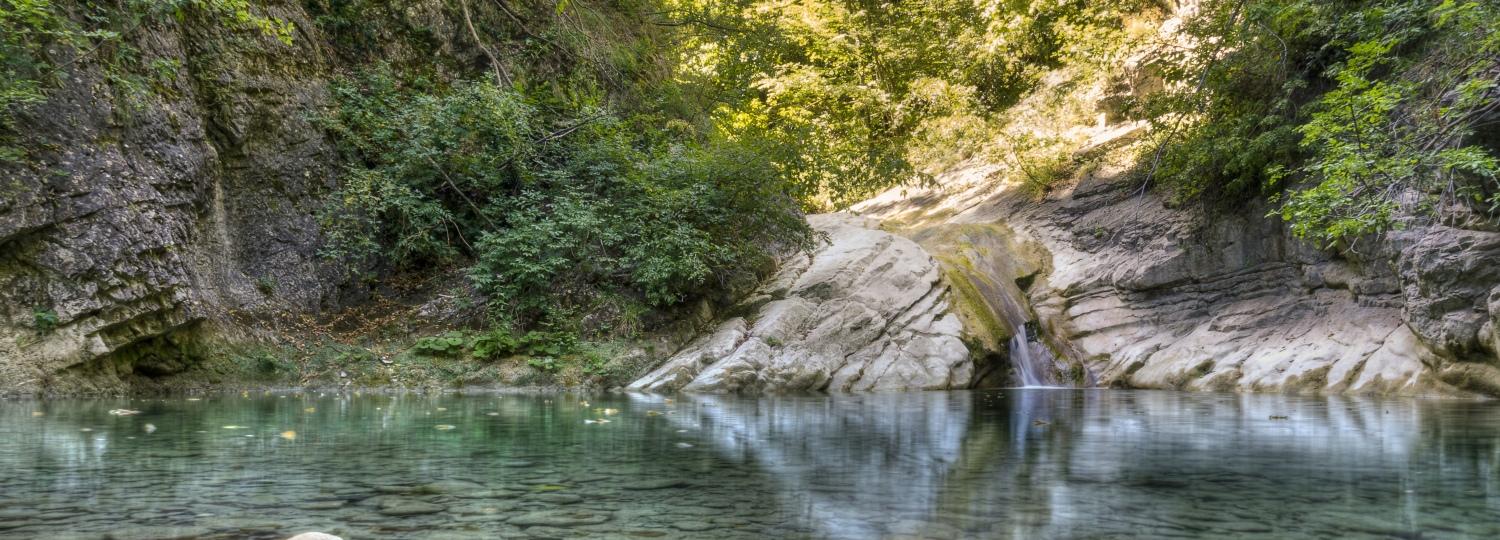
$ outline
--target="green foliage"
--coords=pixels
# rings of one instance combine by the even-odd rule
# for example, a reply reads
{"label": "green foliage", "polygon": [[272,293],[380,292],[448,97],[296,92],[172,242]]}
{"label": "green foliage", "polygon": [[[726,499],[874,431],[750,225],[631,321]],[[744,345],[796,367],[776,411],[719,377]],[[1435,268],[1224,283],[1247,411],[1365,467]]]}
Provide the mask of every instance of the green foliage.
{"label": "green foliage", "polygon": [[562,368],[555,357],[546,356],[540,357],[532,357],[527,360],[528,365],[541,371],[549,373],[555,373]]}
{"label": "green foliage", "polygon": [[1493,129],[1497,99],[1495,72],[1500,69],[1500,41],[1493,24],[1500,12],[1492,2],[1389,0],[1318,2],[1307,0],[1211,3],[1185,30],[1198,45],[1161,54],[1157,65],[1175,91],[1164,93],[1151,103],[1158,135],[1164,138],[1158,175],[1180,199],[1199,198],[1234,201],[1259,193],[1269,194],[1296,235],[1330,246],[1348,246],[1357,238],[1397,227],[1406,219],[1476,212],[1494,215],[1497,170]]}
{"label": "green foliage", "polygon": [[433,356],[455,356],[461,353],[468,341],[463,332],[453,331],[439,336],[424,337],[417,340],[412,346],[413,351],[422,354]]}
{"label": "green foliage", "polygon": [[1065,138],[1039,136],[1028,133],[1009,134],[1001,132],[1002,143],[992,150],[999,162],[1007,164],[1013,181],[1034,196],[1040,197],[1055,185],[1071,176],[1078,166],[1074,155],[1078,146]]}
{"label": "green foliage", "polygon": [[[1496,198],[1485,199],[1483,192],[1500,186],[1500,168],[1493,149],[1473,144],[1472,137],[1478,124],[1497,120],[1496,72],[1500,69],[1500,34],[1492,25],[1500,16],[1500,6],[1476,2],[1459,4],[1449,0],[1428,11],[1404,4],[1392,4],[1389,9],[1408,8],[1406,13],[1383,26],[1384,31],[1348,46],[1348,59],[1329,70],[1337,85],[1314,102],[1309,120],[1298,128],[1311,158],[1297,170],[1309,180],[1310,186],[1290,193],[1279,211],[1296,235],[1332,245],[1393,228],[1402,210],[1440,211],[1447,205],[1477,203],[1493,214]],[[1425,37],[1425,44],[1404,55],[1394,54],[1405,42]],[[1411,25],[1430,25],[1429,35],[1415,34]]]}
{"label": "green foliage", "polygon": [[859,0],[823,0],[789,3],[743,0],[723,2],[676,0],[670,16],[700,29],[687,40],[684,78],[700,82],[717,102],[714,125],[728,138],[761,150],[810,209],[842,208],[887,187],[921,178],[908,158],[914,142],[929,150],[948,140],[977,133],[975,118],[1003,110],[1036,84],[1043,73],[1067,60],[1097,57],[1112,37],[1120,37],[1122,16],[1152,4],[1144,1],[1056,2],[946,0],[876,3]]}
{"label": "green foliage", "polygon": [[33,309],[33,329],[40,335],[48,334],[57,328],[60,323],[59,315],[53,309],[37,307]]}
{"label": "green foliage", "polygon": [[568,325],[602,298],[620,294],[651,305],[667,305],[706,291],[708,284],[754,271],[767,258],[766,249],[777,243],[798,247],[808,245],[812,238],[795,211],[797,202],[787,195],[761,157],[745,147],[714,139],[671,141],[644,124],[650,117],[624,121],[617,113],[591,105],[557,111],[547,96],[532,96],[485,81],[441,85],[421,77],[400,77],[387,67],[379,67],[335,86],[339,107],[326,121],[351,161],[335,203],[322,220],[331,240],[328,255],[358,264],[384,260],[406,269],[465,263],[476,288],[490,298],[493,315],[505,326],[550,323]]}
{"label": "green foliage", "polygon": [[276,285],[274,280],[268,276],[263,276],[256,279],[255,284],[257,291],[266,296],[271,296],[275,293]]}
{"label": "green foliage", "polygon": [[573,353],[579,346],[576,334],[568,332],[540,331],[534,330],[518,334],[506,329],[498,328],[480,332],[451,331],[441,335],[419,338],[411,347],[412,352],[428,356],[445,357],[465,356],[477,360],[497,360],[516,355],[531,356],[560,356]]}

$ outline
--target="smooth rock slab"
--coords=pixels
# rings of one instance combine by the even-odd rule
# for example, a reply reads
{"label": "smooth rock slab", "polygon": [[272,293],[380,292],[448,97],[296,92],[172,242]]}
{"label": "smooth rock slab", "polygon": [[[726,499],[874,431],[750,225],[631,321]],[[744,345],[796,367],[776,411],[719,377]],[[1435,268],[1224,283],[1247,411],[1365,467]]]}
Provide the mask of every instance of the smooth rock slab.
{"label": "smooth rock slab", "polygon": [[650,480],[626,483],[619,486],[626,490],[654,490],[685,487],[689,485],[687,481],[680,479],[661,479],[659,480]]}
{"label": "smooth rock slab", "polygon": [[289,540],[344,540],[337,536],[319,532],[308,532],[299,534],[288,539]]}
{"label": "smooth rock slab", "polygon": [[542,493],[531,498],[537,501],[553,504],[575,504],[583,501],[583,497],[575,494],[565,493]]}
{"label": "smooth rock slab", "polygon": [[684,531],[693,532],[705,531],[716,528],[716,525],[701,521],[681,521],[670,524],[673,528]]}
{"label": "smooth rock slab", "polygon": [[953,308],[937,262],[914,241],[880,230],[876,221],[843,213],[808,216],[809,224],[830,239],[808,257],[799,253],[787,259],[773,276],[731,312],[750,315],[717,321],[715,329],[695,339],[656,369],[630,384],[629,390],[656,392],[744,393],[748,394],[814,391],[845,392],[954,389],[967,387],[975,377],[973,356],[965,343],[966,329]]}
{"label": "smooth rock slab", "polygon": [[420,501],[405,500],[407,501],[390,501],[385,504],[379,509],[379,513],[390,516],[407,516],[433,514],[445,511],[446,507],[436,504]]}
{"label": "smooth rock slab", "polygon": [[462,499],[506,499],[519,497],[525,493],[523,491],[486,489],[472,492],[454,493],[448,494],[454,497]]}
{"label": "smooth rock slab", "polygon": [[601,524],[610,521],[613,516],[607,513],[586,511],[562,510],[547,510],[526,513],[512,518],[508,523],[512,525],[521,526],[554,527],[570,527]]}
{"label": "smooth rock slab", "polygon": [[444,480],[425,484],[417,488],[417,491],[424,493],[443,494],[450,494],[454,495],[482,491],[487,488],[483,485],[473,482],[461,480]]}

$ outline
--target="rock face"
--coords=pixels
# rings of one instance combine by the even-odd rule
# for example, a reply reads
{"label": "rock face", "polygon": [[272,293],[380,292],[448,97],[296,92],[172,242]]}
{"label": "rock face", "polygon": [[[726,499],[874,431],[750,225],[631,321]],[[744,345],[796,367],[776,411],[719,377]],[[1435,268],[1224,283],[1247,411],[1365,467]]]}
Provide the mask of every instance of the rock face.
{"label": "rock face", "polygon": [[942,281],[938,264],[914,241],[876,229],[876,222],[846,214],[810,215],[809,223],[829,240],[809,256],[792,256],[766,284],[728,313],[736,313],[671,357],[665,364],[630,385],[631,390],[659,392],[764,393],[811,391],[835,392],[964,388],[975,380],[977,355],[966,347],[964,326],[949,304],[949,289]]}
{"label": "rock face", "polygon": [[977,165],[943,176],[935,192],[902,195],[892,191],[855,209],[905,227],[913,238],[939,237],[932,232],[961,227],[970,234],[983,227],[1004,238],[988,242],[1001,248],[969,256],[981,264],[994,257],[1012,259],[990,277],[1017,283],[1041,332],[1065,365],[1081,366],[1101,384],[1130,387],[1244,391],[1414,394],[1474,392],[1500,396],[1496,327],[1500,306],[1500,233],[1427,226],[1398,231],[1349,254],[1326,252],[1299,242],[1261,206],[1214,213],[1168,207],[1156,194],[1141,195],[1123,172],[1129,161],[1120,159],[1039,201],[1011,186],[994,186],[989,180],[997,166]]}
{"label": "rock face", "polygon": [[[334,177],[336,155],[311,118],[327,99],[323,80],[330,68],[312,21],[297,9],[275,12],[305,30],[292,45],[237,34],[192,20],[154,23],[134,35],[145,57],[180,63],[181,70],[150,93],[127,96],[112,89],[100,66],[88,58],[78,63],[48,100],[22,117],[28,140],[38,149],[25,162],[0,164],[0,176],[7,179],[0,201],[0,392],[33,389],[60,379],[76,379],[86,389],[133,376],[171,373],[190,365],[187,343],[198,338],[203,323],[225,319],[233,310],[250,314],[317,309],[332,294],[336,280],[315,257],[319,243],[315,212]],[[223,46],[239,39],[242,49]]]}
{"label": "rock face", "polygon": [[[122,36],[122,46],[139,50],[138,64],[176,67],[153,75],[141,88],[123,88],[106,72],[100,53],[71,60],[66,49],[53,52],[67,69],[47,100],[21,113],[19,129],[31,153],[21,160],[0,162],[0,394],[59,388],[71,392],[118,391],[135,380],[181,371],[194,362],[196,345],[242,336],[249,321],[325,309],[354,294],[318,256],[322,241],[317,215],[340,172],[338,155],[316,118],[331,104],[327,82],[358,59],[343,58],[308,9],[321,9],[311,2],[252,2],[256,13],[291,22],[297,31],[288,45],[252,30],[232,29],[190,8],[180,17],[147,18]],[[479,50],[455,40],[454,22],[426,1],[390,16],[434,33],[430,46],[449,60],[465,63]],[[370,55],[396,62],[417,58],[432,66],[432,53],[413,50],[407,41],[376,35]]]}

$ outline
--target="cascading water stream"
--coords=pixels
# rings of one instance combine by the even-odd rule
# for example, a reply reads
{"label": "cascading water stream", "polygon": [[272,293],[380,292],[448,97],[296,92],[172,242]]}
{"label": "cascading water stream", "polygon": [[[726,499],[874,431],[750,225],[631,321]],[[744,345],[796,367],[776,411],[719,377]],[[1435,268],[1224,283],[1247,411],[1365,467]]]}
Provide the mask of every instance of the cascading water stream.
{"label": "cascading water stream", "polygon": [[1053,380],[1054,360],[1050,350],[1036,340],[1034,323],[1021,321],[1017,323],[1012,323],[1016,331],[1009,341],[1009,355],[1015,372],[1017,384],[1022,387],[1056,387],[1056,381]]}

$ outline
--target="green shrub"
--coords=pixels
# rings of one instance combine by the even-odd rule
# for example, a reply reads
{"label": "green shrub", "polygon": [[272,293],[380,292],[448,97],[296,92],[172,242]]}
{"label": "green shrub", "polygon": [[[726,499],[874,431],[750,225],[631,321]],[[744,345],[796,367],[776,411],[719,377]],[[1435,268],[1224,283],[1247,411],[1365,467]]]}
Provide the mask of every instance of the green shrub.
{"label": "green shrub", "polygon": [[562,366],[558,363],[556,358],[547,356],[541,357],[532,357],[527,360],[528,365],[541,371],[548,373],[555,373],[561,370]]}
{"label": "green shrub", "polygon": [[[587,106],[559,113],[547,100],[483,81],[441,85],[420,77],[401,76],[388,67],[379,67],[335,85],[339,108],[324,121],[337,136],[350,164],[336,199],[322,217],[331,242],[327,254],[356,266],[384,260],[406,269],[462,264],[478,290],[490,299],[490,311],[501,327],[525,329],[541,325],[576,328],[578,315],[611,298],[626,297],[653,306],[669,305],[710,291],[712,285],[762,268],[772,246],[807,247],[813,237],[796,211],[797,205],[762,158],[743,146],[712,139],[678,141],[642,124],[653,117],[624,120],[609,110]],[[483,344],[489,356],[504,348],[498,339]]]}
{"label": "green shrub", "polygon": [[60,323],[59,315],[53,309],[37,307],[33,309],[33,327],[36,332],[41,335],[49,334],[57,328]]}
{"label": "green shrub", "polygon": [[1158,95],[1151,104],[1159,144],[1142,160],[1179,199],[1205,199],[1231,202],[1266,193],[1296,235],[1332,247],[1349,247],[1356,238],[1389,230],[1410,218],[1432,220],[1447,212],[1474,213],[1494,219],[1500,209],[1500,169],[1493,109],[1498,97],[1494,73],[1500,69],[1500,33],[1493,27],[1500,10],[1493,2],[1382,0],[1342,2],[1274,0],[1212,3],[1185,28],[1199,45],[1160,54],[1156,66],[1175,90]]}
{"label": "green shrub", "polygon": [[454,331],[438,336],[431,336],[418,339],[411,347],[414,352],[431,356],[455,356],[461,353],[468,341],[463,332]]}

